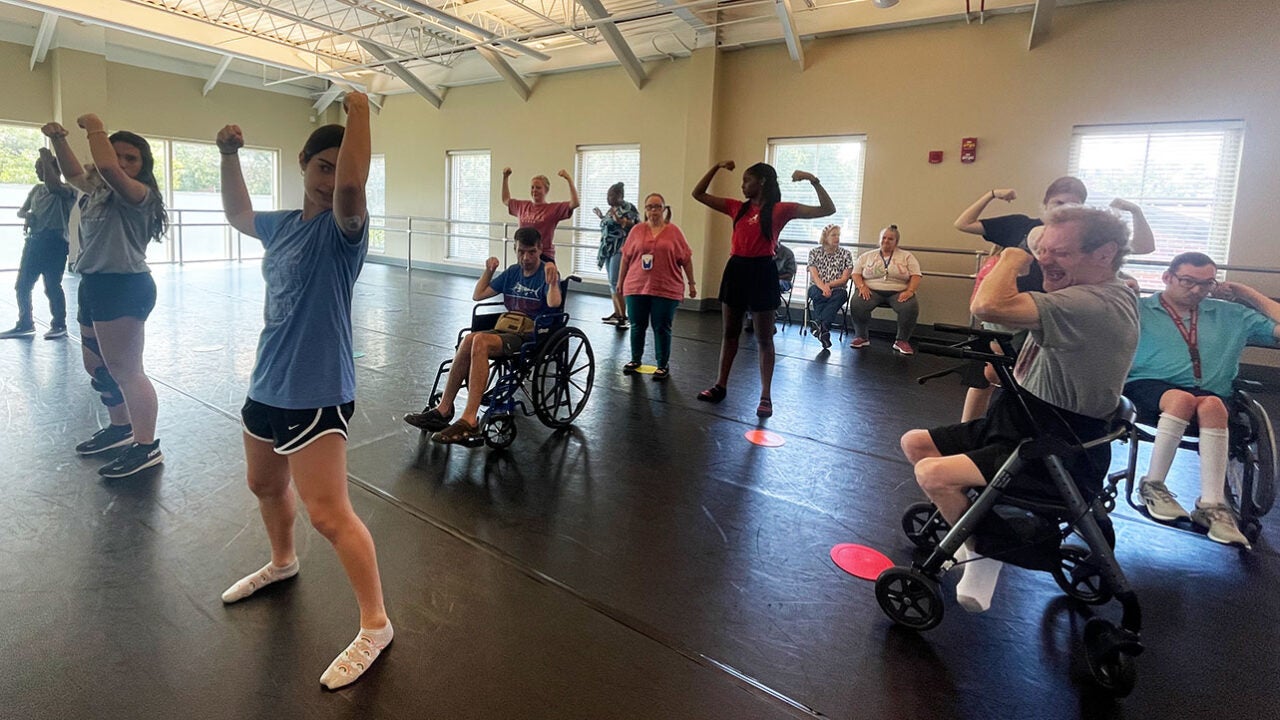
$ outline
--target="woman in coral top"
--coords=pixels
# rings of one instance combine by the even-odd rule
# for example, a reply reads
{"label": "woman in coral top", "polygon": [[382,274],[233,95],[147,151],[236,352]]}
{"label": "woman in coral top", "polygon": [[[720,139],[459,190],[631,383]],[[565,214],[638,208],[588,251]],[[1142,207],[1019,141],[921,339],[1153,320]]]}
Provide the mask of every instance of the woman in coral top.
{"label": "woman in coral top", "polygon": [[707,192],[711,180],[721,168],[732,171],[735,167],[734,161],[724,161],[713,166],[696,185],[692,193],[694,199],[733,218],[731,254],[724,271],[719,292],[723,321],[723,332],[718,378],[713,386],[699,393],[698,399],[707,402],[720,402],[726,397],[729,374],[736,356],[745,313],[751,312],[755,327],[762,329],[756,334],[760,359],[761,393],[756,415],[762,418],[772,416],[771,385],[775,356],[772,333],[764,330],[773,328],[775,309],[780,305],[778,271],[773,259],[780,234],[786,223],[795,218],[818,218],[835,214],[836,208],[830,196],[813,174],[798,170],[792,174],[792,182],[810,181],[821,205],[811,206],[782,201],[776,169],[765,163],[757,163],[744,171],[741,188],[745,201],[714,196]]}
{"label": "woman in coral top", "polygon": [[657,370],[652,374],[655,381],[668,380],[673,320],[679,304],[684,296],[687,279],[689,297],[696,297],[691,250],[679,228],[670,222],[670,210],[661,194],[651,193],[644,199],[645,222],[632,227],[623,247],[618,280],[618,284],[626,298],[627,312],[631,321],[631,360],[623,368],[623,374],[633,374],[640,366],[644,350],[646,329],[652,322]]}

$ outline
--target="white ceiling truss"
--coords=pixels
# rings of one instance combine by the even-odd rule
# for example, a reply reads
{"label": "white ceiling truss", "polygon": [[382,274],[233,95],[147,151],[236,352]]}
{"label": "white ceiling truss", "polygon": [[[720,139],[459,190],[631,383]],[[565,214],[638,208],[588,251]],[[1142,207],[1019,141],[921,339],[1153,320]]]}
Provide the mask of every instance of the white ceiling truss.
{"label": "white ceiling truss", "polygon": [[[525,100],[531,95],[530,76],[588,67],[620,65],[637,89],[648,79],[642,60],[683,56],[700,47],[736,47],[783,41],[794,61],[804,68],[804,43],[825,35],[966,19],[972,3],[961,0],[917,0],[878,10],[870,0],[115,0],[0,0],[0,21],[7,4],[43,13],[39,29],[32,33],[32,66],[41,61],[54,38],[54,24],[59,15],[145,35],[216,53],[208,59],[206,94],[216,86],[233,59],[263,63],[263,86],[299,83],[329,104],[335,85],[387,94],[417,92],[438,108],[443,99],[442,87],[502,79]],[[1055,7],[1102,0],[986,0],[979,6],[987,14],[1033,12],[1028,44],[1029,50],[1046,41]],[[274,79],[265,77],[268,66],[277,71]]]}

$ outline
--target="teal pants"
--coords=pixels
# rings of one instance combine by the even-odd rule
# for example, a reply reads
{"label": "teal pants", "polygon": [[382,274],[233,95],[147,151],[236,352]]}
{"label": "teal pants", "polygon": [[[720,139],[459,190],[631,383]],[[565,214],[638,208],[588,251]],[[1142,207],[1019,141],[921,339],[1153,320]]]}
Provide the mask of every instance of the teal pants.
{"label": "teal pants", "polygon": [[630,324],[631,362],[641,362],[645,347],[645,334],[651,324],[653,328],[655,345],[656,367],[663,368],[668,366],[671,349],[673,320],[680,301],[649,295],[630,295],[625,298]]}

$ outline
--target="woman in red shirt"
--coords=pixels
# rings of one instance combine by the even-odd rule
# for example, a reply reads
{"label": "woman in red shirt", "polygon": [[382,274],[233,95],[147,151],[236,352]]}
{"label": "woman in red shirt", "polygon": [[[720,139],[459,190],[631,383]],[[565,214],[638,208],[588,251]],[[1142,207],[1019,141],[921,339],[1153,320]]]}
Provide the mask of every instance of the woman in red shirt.
{"label": "woman in red shirt", "polygon": [[[795,218],[818,218],[835,214],[835,204],[818,179],[810,173],[798,170],[792,174],[792,182],[808,180],[817,194],[820,206],[811,206],[782,201],[776,170],[766,163],[757,163],[744,171],[741,188],[746,202],[707,194],[707,190],[715,174],[722,168],[732,171],[736,166],[732,160],[714,165],[698,183],[692,193],[694,199],[715,210],[734,218],[731,253],[722,277],[719,295],[723,320],[723,333],[718,377],[715,385],[699,393],[698,400],[719,403],[727,394],[727,382],[737,351],[745,313],[750,312],[755,326],[761,329],[774,327],[774,312],[780,303],[777,267],[773,260],[779,236],[786,223]],[[757,415],[763,418],[772,415],[771,384],[775,355],[772,332],[758,332],[757,337],[760,358],[761,392]]]}
{"label": "woman in red shirt", "polygon": [[680,229],[670,222],[670,210],[661,194],[652,193],[645,197],[644,210],[646,221],[632,228],[623,247],[618,279],[618,285],[626,298],[627,312],[631,320],[631,360],[623,368],[623,374],[632,374],[640,367],[645,345],[645,331],[652,321],[657,369],[653,375],[654,381],[666,381],[670,375],[668,364],[671,350],[672,326],[676,310],[684,295],[684,282],[687,278],[689,297],[696,297],[696,288],[693,274],[692,253]]}
{"label": "woman in red shirt", "polygon": [[532,178],[530,186],[531,200],[513,199],[510,194],[509,185],[509,178],[512,172],[511,167],[505,167],[502,176],[502,201],[511,215],[517,218],[520,227],[533,227],[540,232],[542,258],[544,262],[554,262],[556,251],[554,243],[554,233],[559,222],[572,217],[573,211],[579,207],[579,197],[572,178],[564,168],[557,174],[567,182],[570,198],[568,202],[547,203],[546,197],[550,190],[550,181],[545,175],[539,175]]}

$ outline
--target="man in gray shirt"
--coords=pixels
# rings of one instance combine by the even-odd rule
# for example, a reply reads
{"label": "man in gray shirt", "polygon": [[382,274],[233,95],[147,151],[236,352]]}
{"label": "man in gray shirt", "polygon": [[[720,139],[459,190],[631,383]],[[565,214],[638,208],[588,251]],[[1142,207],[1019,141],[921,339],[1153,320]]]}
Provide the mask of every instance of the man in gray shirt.
{"label": "man in gray shirt", "polygon": [[[1136,295],[1116,275],[1128,250],[1129,228],[1109,211],[1067,205],[1048,214],[1036,255],[1044,274],[1044,292],[1018,292],[1016,278],[1031,264],[1032,256],[1020,248],[1007,248],[972,300],[971,311],[978,319],[1030,331],[1013,372],[1028,408],[1040,430],[1074,444],[1106,434],[1106,418],[1116,409],[1139,337]],[[969,507],[967,489],[985,487],[1021,440],[1035,433],[1016,397],[1006,393],[984,417],[967,423],[905,433],[900,443],[914,467],[917,481],[948,522],[955,524]],[[957,587],[957,601],[971,612],[988,608],[1001,563],[986,558],[968,563]],[[1110,449],[1106,445],[1070,459],[1065,465],[1087,496],[1097,491],[1109,464]],[[971,538],[956,555],[958,563],[975,558]],[[1019,482],[1048,482],[1047,478],[1019,478]]]}
{"label": "man in gray shirt", "polygon": [[51,313],[51,328],[44,336],[47,340],[66,336],[66,302],[61,282],[68,255],[68,219],[76,199],[76,191],[61,181],[57,161],[48,149],[41,148],[35,167],[40,184],[33,187],[17,215],[24,220],[26,235],[16,286],[19,315],[16,327],[0,334],[0,338],[26,337],[36,333],[33,318],[32,291],[38,278],[43,277],[45,293],[49,301]]}

